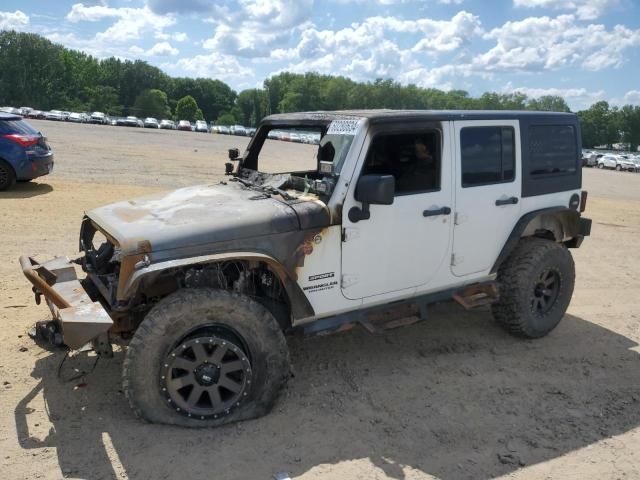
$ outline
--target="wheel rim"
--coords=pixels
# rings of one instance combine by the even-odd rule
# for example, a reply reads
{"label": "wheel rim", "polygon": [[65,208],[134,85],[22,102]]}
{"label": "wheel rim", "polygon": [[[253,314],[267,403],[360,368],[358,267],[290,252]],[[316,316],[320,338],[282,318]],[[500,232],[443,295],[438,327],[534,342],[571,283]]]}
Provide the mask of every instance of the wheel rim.
{"label": "wheel rim", "polygon": [[539,315],[544,315],[553,307],[560,291],[560,283],[561,281],[559,271],[552,269],[547,269],[542,272],[535,283],[531,303],[532,310]]}
{"label": "wheel rim", "polygon": [[203,420],[227,415],[235,408],[241,405],[250,388],[252,371],[250,362],[242,348],[234,342],[213,335],[204,335],[190,338],[182,342],[168,354],[161,370],[161,387],[171,407],[183,415]]}

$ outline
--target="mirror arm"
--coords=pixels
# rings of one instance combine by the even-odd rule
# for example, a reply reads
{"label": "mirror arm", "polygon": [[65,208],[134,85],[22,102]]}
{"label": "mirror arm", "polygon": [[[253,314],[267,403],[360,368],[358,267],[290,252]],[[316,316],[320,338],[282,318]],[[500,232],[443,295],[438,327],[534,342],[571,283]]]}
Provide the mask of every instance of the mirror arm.
{"label": "mirror arm", "polygon": [[353,223],[357,223],[361,220],[366,220],[370,219],[369,204],[362,202],[362,208],[354,206],[349,210],[348,215],[349,220]]}

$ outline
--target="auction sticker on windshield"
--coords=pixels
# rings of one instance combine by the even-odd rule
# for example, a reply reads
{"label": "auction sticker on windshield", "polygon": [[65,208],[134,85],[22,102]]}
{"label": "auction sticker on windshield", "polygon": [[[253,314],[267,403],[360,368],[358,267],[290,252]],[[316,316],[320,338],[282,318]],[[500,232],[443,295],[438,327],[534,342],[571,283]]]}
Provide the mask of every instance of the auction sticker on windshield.
{"label": "auction sticker on windshield", "polygon": [[335,120],[331,122],[328,129],[327,134],[348,135],[355,135],[360,127],[362,119],[342,119],[340,120]]}

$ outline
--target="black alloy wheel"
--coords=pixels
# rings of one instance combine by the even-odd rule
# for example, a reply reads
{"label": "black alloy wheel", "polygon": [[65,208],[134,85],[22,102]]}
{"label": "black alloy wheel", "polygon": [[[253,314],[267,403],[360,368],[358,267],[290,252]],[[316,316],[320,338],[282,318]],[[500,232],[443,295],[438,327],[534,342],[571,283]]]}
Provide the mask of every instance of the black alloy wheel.
{"label": "black alloy wheel", "polygon": [[[181,342],[168,354],[161,370],[160,386],[169,403],[178,413],[203,420],[229,414],[234,408],[239,407],[251,388],[252,367],[239,339],[229,340],[219,335],[202,331]],[[227,337],[233,338],[233,335],[223,335]]]}

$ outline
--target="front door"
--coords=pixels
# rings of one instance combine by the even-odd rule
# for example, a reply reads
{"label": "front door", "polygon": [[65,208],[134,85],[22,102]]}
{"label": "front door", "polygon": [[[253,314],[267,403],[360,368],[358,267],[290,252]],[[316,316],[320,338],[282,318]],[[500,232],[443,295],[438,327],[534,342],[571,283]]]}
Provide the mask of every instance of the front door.
{"label": "front door", "polygon": [[[342,289],[344,296],[350,299],[359,299],[407,289],[428,283],[445,261],[451,236],[452,208],[451,152],[450,123],[444,122],[393,130],[382,127],[370,134],[363,150],[367,153],[360,159],[343,208],[344,240],[342,244]],[[349,209],[362,206],[354,197],[357,180],[364,175],[394,175],[396,184],[395,197],[392,205],[370,205],[370,219],[353,222],[349,220]]]}
{"label": "front door", "polygon": [[503,120],[501,121],[454,121],[456,154],[456,193],[454,237],[451,272],[457,276],[489,272],[520,216],[521,178],[521,159],[519,122],[515,120]]}

